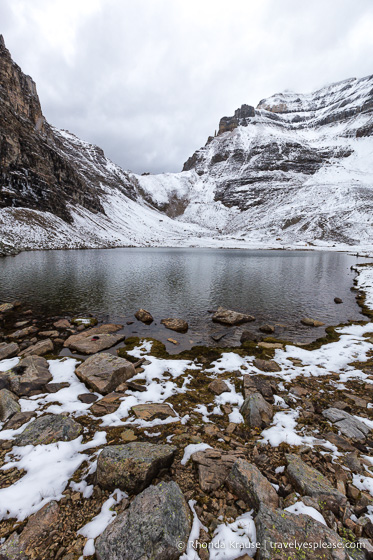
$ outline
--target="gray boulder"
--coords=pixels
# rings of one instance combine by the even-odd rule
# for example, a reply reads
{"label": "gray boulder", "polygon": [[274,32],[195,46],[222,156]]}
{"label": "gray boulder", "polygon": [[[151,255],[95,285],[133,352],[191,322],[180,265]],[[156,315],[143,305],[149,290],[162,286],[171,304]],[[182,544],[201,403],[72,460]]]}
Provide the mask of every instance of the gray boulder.
{"label": "gray boulder", "polygon": [[227,485],[229,489],[241,499],[251,508],[258,510],[261,503],[273,508],[277,508],[279,504],[278,496],[276,491],[268,480],[264,477],[256,466],[243,459],[238,459],[231,469],[227,479]]}
{"label": "gray boulder", "polygon": [[[257,560],[348,560],[348,549],[344,549],[344,540],[336,533],[323,524],[306,515],[296,515],[279,509],[275,510],[268,508],[262,504],[255,519],[257,537],[260,547],[256,556]],[[325,542],[325,548],[319,545]]]}
{"label": "gray boulder", "polygon": [[363,442],[366,440],[366,436],[371,432],[370,428],[347,412],[338,408],[329,408],[322,412],[323,416],[332,422],[340,431],[344,435],[352,440]]}
{"label": "gray boulder", "polygon": [[223,307],[219,306],[217,310],[212,317],[212,321],[215,322],[232,326],[241,324],[256,320],[253,316],[235,311],[227,309]]}
{"label": "gray boulder", "polygon": [[95,542],[97,560],[177,560],[186,547],[191,527],[191,518],[188,506],[178,485],[174,481],[167,483],[161,483],[156,486],[150,486],[135,498],[128,510],[120,514],[116,518]]}
{"label": "gray boulder", "polygon": [[273,409],[271,405],[265,400],[261,394],[257,392],[249,395],[245,400],[242,406],[240,411],[244,418],[246,423],[253,428],[264,428],[268,426],[271,422],[273,417]]}
{"label": "gray boulder", "polygon": [[11,358],[15,356],[16,356],[19,351],[19,347],[17,343],[13,342],[14,343],[8,343],[2,342],[4,343],[0,343],[0,360]]}
{"label": "gray boulder", "polygon": [[12,391],[19,396],[28,396],[42,392],[46,392],[46,385],[52,380],[52,376],[49,370],[49,366],[47,360],[41,356],[31,355],[21,360],[17,366],[10,372],[9,380]]}
{"label": "gray boulder", "polygon": [[75,372],[78,378],[86,384],[92,390],[103,394],[107,394],[115,390],[117,387],[136,374],[133,364],[127,360],[108,353],[101,353],[96,355],[91,356],[77,368]]}
{"label": "gray boulder", "polygon": [[141,491],[150,484],[154,477],[156,477],[161,469],[170,467],[177,448],[170,445],[160,445],[143,442],[133,442],[128,444],[109,446],[105,447],[99,456],[97,463],[97,481],[100,486],[106,489],[112,489],[119,488],[131,494],[135,494]]}
{"label": "gray boulder", "polygon": [[19,404],[16,396],[10,391],[6,389],[2,389],[0,392],[0,421],[4,422],[10,418],[17,413],[21,411],[21,408]]}
{"label": "gray boulder", "polygon": [[294,454],[287,454],[286,459],[288,463],[287,474],[295,489],[303,495],[307,495],[316,499],[322,504],[323,508],[329,509],[337,513],[340,506],[345,506],[347,501],[346,496],[333,487],[327,478],[326,478],[316,469],[311,467],[301,460],[299,456]]}
{"label": "gray boulder", "polygon": [[38,418],[29,424],[22,433],[15,438],[15,445],[19,446],[45,444],[54,443],[58,441],[70,441],[78,437],[82,431],[82,426],[73,420],[71,418],[59,415],[48,414]]}

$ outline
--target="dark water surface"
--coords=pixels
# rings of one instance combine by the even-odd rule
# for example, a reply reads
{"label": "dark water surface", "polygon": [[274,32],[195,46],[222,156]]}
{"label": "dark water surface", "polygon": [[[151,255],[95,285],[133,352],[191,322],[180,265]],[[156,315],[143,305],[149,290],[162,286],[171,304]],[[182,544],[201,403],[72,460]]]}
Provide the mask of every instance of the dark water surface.
{"label": "dark water surface", "polygon": [[[165,342],[169,336],[181,342],[178,348],[167,342],[168,350],[175,351],[200,343],[215,344],[210,335],[219,332],[229,332],[221,344],[237,343],[244,328],[254,332],[264,323],[276,324],[276,335],[299,341],[312,340],[323,334],[323,328],[317,329],[301,326],[300,319],[306,316],[321,320],[328,326],[362,318],[351,288],[355,274],[350,268],[358,261],[357,257],[335,252],[287,251],[142,248],[24,252],[15,257],[0,260],[0,301],[20,299],[37,313],[51,315],[92,313],[101,319],[119,322],[134,321],[134,325],[124,326],[127,334],[151,335]],[[257,321],[243,326],[230,328],[212,323],[209,310],[216,309],[219,305],[254,315]],[[166,329],[159,322],[164,317],[181,317],[189,322],[190,328],[187,334],[182,335]],[[156,320],[151,326],[142,325],[132,316],[140,306],[150,311]],[[343,299],[344,304],[336,305],[333,300],[337,296]]]}

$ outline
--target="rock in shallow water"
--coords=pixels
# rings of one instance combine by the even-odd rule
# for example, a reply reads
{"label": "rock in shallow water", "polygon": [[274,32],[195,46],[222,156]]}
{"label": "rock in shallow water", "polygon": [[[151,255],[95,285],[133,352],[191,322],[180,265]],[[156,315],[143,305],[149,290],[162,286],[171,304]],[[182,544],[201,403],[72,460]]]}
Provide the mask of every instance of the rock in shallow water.
{"label": "rock in shallow water", "polygon": [[154,320],[152,315],[146,310],[141,308],[135,314],[136,319],[146,324],[150,324]]}
{"label": "rock in shallow water", "polygon": [[113,334],[122,328],[122,325],[112,324],[107,324],[89,329],[76,335],[72,335],[65,341],[64,346],[77,351],[83,354],[93,354],[113,346],[125,338],[125,334]]}
{"label": "rock in shallow water", "polygon": [[136,374],[135,369],[132,363],[127,360],[108,353],[103,353],[91,356],[76,369],[76,376],[90,388],[95,391],[105,394],[112,392],[121,384]]}
{"label": "rock in shallow water", "polygon": [[169,445],[160,445],[143,442],[133,442],[128,444],[109,446],[105,447],[98,459],[97,464],[97,482],[103,488],[113,490],[111,489],[119,488],[131,494],[135,494],[141,491],[149,485],[161,469],[170,467],[177,449],[176,447]]}
{"label": "rock in shallow water", "polygon": [[96,541],[96,555],[98,560],[177,560],[187,543],[191,526],[191,515],[187,504],[178,485],[174,481],[167,483],[161,483],[156,486],[150,486],[135,498],[128,510],[121,514],[113,521]]}
{"label": "rock in shallow water", "polygon": [[256,318],[250,315],[227,309],[223,307],[219,306],[217,310],[212,317],[212,321],[232,326],[256,320],[254,319]]}
{"label": "rock in shallow water", "polygon": [[30,423],[22,433],[16,437],[14,441],[16,446],[35,445],[42,444],[46,445],[60,441],[70,441],[78,437],[82,431],[82,426],[73,420],[71,418],[59,415],[48,414],[38,418],[34,421]]}
{"label": "rock in shallow water", "polygon": [[161,322],[167,328],[174,331],[178,332],[183,333],[187,332],[188,328],[188,323],[185,321],[181,319],[169,318],[165,318],[167,319],[162,319]]}

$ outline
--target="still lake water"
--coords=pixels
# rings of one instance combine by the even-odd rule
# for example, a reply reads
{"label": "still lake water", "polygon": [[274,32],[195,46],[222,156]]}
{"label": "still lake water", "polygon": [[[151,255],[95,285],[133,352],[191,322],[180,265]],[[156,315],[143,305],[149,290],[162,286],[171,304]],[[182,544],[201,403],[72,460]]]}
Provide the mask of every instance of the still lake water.
{"label": "still lake water", "polygon": [[[323,334],[323,328],[314,329],[300,325],[300,319],[306,316],[321,320],[327,325],[363,318],[355,301],[355,294],[350,290],[355,273],[349,268],[358,261],[356,257],[336,252],[290,251],[142,248],[24,252],[15,257],[0,259],[0,302],[19,298],[37,314],[60,315],[73,315],[91,313],[101,319],[125,323],[125,333],[153,336],[165,342],[169,336],[181,342],[178,348],[167,342],[167,348],[174,352],[194,344],[216,344],[211,338],[212,333],[229,332],[220,344],[238,344],[242,329],[257,332],[258,327],[265,323],[276,325],[276,335],[300,341],[312,340]],[[238,327],[229,328],[212,323],[210,310],[216,309],[219,305],[254,315],[257,321]],[[178,334],[164,328],[159,321],[167,317],[180,317],[188,321],[190,326],[188,334]],[[133,315],[141,306],[151,312],[155,320],[150,327],[136,321]],[[343,299],[343,304],[337,306],[333,300],[337,296]],[[126,321],[134,321],[133,325],[126,325]]]}

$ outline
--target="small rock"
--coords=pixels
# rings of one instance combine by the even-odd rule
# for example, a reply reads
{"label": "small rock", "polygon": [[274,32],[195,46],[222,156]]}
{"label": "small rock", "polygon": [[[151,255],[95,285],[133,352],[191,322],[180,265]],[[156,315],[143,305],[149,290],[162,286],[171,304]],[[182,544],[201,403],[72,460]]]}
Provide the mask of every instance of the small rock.
{"label": "small rock", "polygon": [[214,379],[208,386],[209,391],[217,395],[221,395],[222,393],[230,391],[229,387],[228,386],[224,380],[218,379]]}
{"label": "small rock", "polygon": [[253,428],[260,428],[262,429],[266,427],[271,423],[273,416],[273,408],[263,397],[260,393],[253,393],[246,398],[240,410],[240,411],[248,425]]}
{"label": "small rock", "polygon": [[228,332],[219,332],[210,335],[212,339],[216,342],[218,342],[224,338],[226,335],[227,337]]}
{"label": "small rock", "polygon": [[38,330],[35,326],[30,326],[23,329],[19,330],[18,330],[10,335],[8,337],[12,340],[17,340],[23,338],[25,338],[37,332]]}
{"label": "small rock", "polygon": [[70,322],[66,319],[61,319],[59,320],[52,325],[57,329],[61,330],[65,330],[71,328],[71,326]]}
{"label": "small rock", "polygon": [[233,325],[237,325],[255,320],[255,317],[245,314],[231,310],[229,310],[223,307],[219,306],[217,310],[212,317],[212,321],[232,326]]}
{"label": "small rock", "polygon": [[208,424],[204,426],[204,432],[207,436],[214,437],[221,435],[219,428],[216,425],[212,424]]}
{"label": "small rock", "polygon": [[241,335],[240,340],[241,344],[245,342],[260,342],[263,338],[262,336],[255,333],[253,333],[249,331],[243,331]]}
{"label": "small rock", "polygon": [[334,300],[335,303],[338,304],[342,304],[343,302],[343,300],[341,298],[337,297],[335,297]]}
{"label": "small rock", "polygon": [[135,314],[136,319],[146,324],[149,324],[153,322],[153,316],[147,311],[141,308]]}
{"label": "small rock", "polygon": [[251,394],[259,392],[268,402],[273,403],[274,401],[273,391],[274,383],[260,376],[256,375],[245,374],[243,377],[243,390],[245,399],[248,398]]}
{"label": "small rock", "polygon": [[177,448],[170,445],[159,445],[146,442],[135,442],[122,445],[106,446],[99,456],[97,463],[97,482],[102,488],[111,490],[119,488],[131,494],[135,494],[144,490],[158,474],[161,469],[165,468],[169,468],[173,460]]}
{"label": "small rock", "polygon": [[39,332],[38,336],[40,337],[47,338],[55,338],[59,336],[59,332],[56,330],[50,330],[46,331],[43,331]]}
{"label": "small rock", "polygon": [[115,390],[119,385],[135,375],[135,369],[132,363],[127,360],[108,353],[101,353],[96,355],[91,356],[76,369],[76,376],[82,381],[92,390],[105,394],[109,393]]}
{"label": "small rock", "polygon": [[179,343],[178,341],[172,338],[167,338],[167,342],[168,341],[175,345],[178,345]]}
{"label": "small rock", "polygon": [[98,396],[92,393],[85,393],[83,394],[78,395],[78,399],[83,403],[86,404],[90,404],[98,400]]}
{"label": "small rock", "polygon": [[258,345],[258,347],[266,349],[283,349],[284,347],[282,343],[273,343],[263,342],[259,342]]}
{"label": "small rock", "polygon": [[290,393],[296,396],[297,397],[302,398],[300,397],[305,397],[309,392],[307,389],[301,386],[297,385],[298,386],[295,386],[290,389]]}
{"label": "small rock", "polygon": [[153,403],[144,404],[136,405],[132,407],[132,411],[136,417],[144,420],[149,421],[153,420],[157,418],[163,420],[169,417],[175,417],[177,416],[173,409],[167,403],[157,404]]}
{"label": "small rock", "polygon": [[45,387],[46,392],[50,393],[51,394],[56,393],[61,390],[70,386],[71,385],[67,382],[61,382],[59,383],[48,383]]}
{"label": "small rock", "polygon": [[256,466],[243,459],[239,459],[234,464],[227,478],[227,485],[230,491],[237,495],[241,499],[251,508],[258,510],[261,502],[265,503],[268,507],[277,508],[279,504],[278,496],[276,491],[268,480],[264,477]]}
{"label": "small rock", "polygon": [[120,406],[123,395],[115,392],[113,392],[106,395],[101,399],[94,402],[90,409],[91,413],[98,417],[103,416],[107,414],[111,414],[117,410]]}
{"label": "small rock", "polygon": [[53,353],[54,349],[54,347],[53,343],[51,339],[45,339],[47,340],[40,341],[33,345],[22,351],[20,355],[23,357],[27,357],[32,355],[41,356],[42,356],[48,353]]}
{"label": "small rock", "polygon": [[239,458],[243,458],[242,452],[236,451],[232,451],[227,453],[217,449],[205,449],[207,450],[196,452],[191,456],[193,463],[197,464],[199,480],[199,484],[203,492],[211,492],[223,485],[233,465]]}
{"label": "small rock", "polygon": [[306,326],[319,327],[323,326],[326,324],[322,322],[311,318],[302,318],[301,321],[302,324]]}
{"label": "small rock", "polygon": [[280,372],[281,368],[275,361],[271,360],[265,360],[256,358],[254,361],[254,365],[260,370],[266,372]]}
{"label": "small rock", "polygon": [[28,412],[18,412],[15,414],[8,420],[4,426],[4,429],[11,429],[15,430],[17,429],[30,420],[35,416],[35,412],[30,411]]}
{"label": "small rock", "polygon": [[6,303],[0,304],[0,313],[8,313],[13,311],[15,306],[14,305],[13,303],[8,302]]}
{"label": "small rock", "polygon": [[325,436],[325,438],[333,444],[337,446],[337,448],[342,450],[345,451],[351,451],[351,452],[355,451],[355,447],[344,438],[333,432],[328,432]]}
{"label": "small rock", "polygon": [[143,385],[139,383],[132,381],[127,381],[126,384],[128,388],[129,389],[136,392],[143,392],[147,391],[147,389],[146,385]]}
{"label": "small rock", "polygon": [[10,391],[6,389],[2,389],[0,392],[0,421],[4,422],[10,418],[17,413],[20,413],[21,408],[18,402],[18,398]]}
{"label": "small rock", "polygon": [[177,484],[172,481],[167,483],[162,482],[156,486],[150,486],[135,498],[128,509],[117,516],[96,541],[96,555],[98,560],[143,560],[177,560],[186,548],[191,527],[191,518],[188,506]]}
{"label": "small rock", "polygon": [[273,334],[275,331],[275,327],[267,324],[268,325],[263,325],[259,327],[259,330],[264,333],[271,334]]}
{"label": "small rock", "polygon": [[177,332],[184,333],[188,331],[188,323],[185,321],[181,319],[171,318],[165,318],[167,319],[162,319],[161,322],[165,327],[169,329]]}
{"label": "small rock", "polygon": [[45,445],[59,441],[70,441],[78,437],[82,431],[82,426],[75,421],[68,417],[60,415],[47,414],[36,419],[27,426],[23,432],[14,439],[15,445],[19,446],[44,444]]}
{"label": "small rock", "polygon": [[3,342],[5,343],[0,343],[0,360],[11,358],[17,355],[19,351],[19,347],[17,343],[7,343]]}
{"label": "small rock", "polygon": [[120,436],[123,441],[127,443],[130,442],[134,441],[138,439],[133,430],[129,429],[127,429],[122,432]]}

